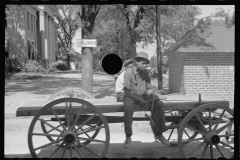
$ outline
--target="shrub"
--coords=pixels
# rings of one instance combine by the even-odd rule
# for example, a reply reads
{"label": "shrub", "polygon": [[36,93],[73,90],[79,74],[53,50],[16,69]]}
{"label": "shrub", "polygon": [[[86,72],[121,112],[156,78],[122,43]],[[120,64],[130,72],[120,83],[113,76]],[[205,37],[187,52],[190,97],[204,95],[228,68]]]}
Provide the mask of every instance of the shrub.
{"label": "shrub", "polygon": [[23,72],[27,72],[42,73],[48,73],[47,69],[44,68],[43,64],[42,64],[39,62],[35,60],[28,60],[23,66],[22,72],[23,70]]}
{"label": "shrub", "polygon": [[6,57],[5,60],[5,73],[9,73],[20,72],[22,70],[23,66],[19,61],[19,60],[15,58],[16,59],[11,59]]}
{"label": "shrub", "polygon": [[62,61],[63,60],[59,60],[55,62],[51,65],[55,68],[63,71],[69,70],[68,69],[66,62]]}

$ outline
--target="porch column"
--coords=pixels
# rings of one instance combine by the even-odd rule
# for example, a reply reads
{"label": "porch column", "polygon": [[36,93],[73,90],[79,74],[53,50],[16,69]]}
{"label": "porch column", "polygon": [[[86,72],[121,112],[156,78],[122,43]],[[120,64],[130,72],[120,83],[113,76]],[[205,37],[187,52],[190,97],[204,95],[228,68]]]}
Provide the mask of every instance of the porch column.
{"label": "porch column", "polygon": [[48,30],[48,16],[46,12],[45,14],[45,30],[46,28],[45,35],[45,59],[48,60],[48,46],[49,48],[48,43],[48,33],[49,35]]}
{"label": "porch column", "polygon": [[39,22],[40,28],[41,42],[41,52],[40,54],[42,59],[46,58],[45,57],[45,23],[44,14],[44,10],[40,10],[39,15]]}
{"label": "porch column", "polygon": [[48,16],[48,20],[49,24],[48,29],[49,27],[49,48],[48,49],[49,53],[48,51],[49,55],[49,58],[52,64],[52,29],[51,24],[52,26],[51,17],[52,16]]}
{"label": "porch column", "polygon": [[52,59],[54,63],[56,61],[55,56],[55,36],[54,32],[55,34],[54,25],[54,19],[51,19],[52,23],[52,27],[51,25],[52,29]]}
{"label": "porch column", "polygon": [[35,30],[34,28],[34,36],[35,34],[34,38],[35,36],[34,43],[34,44],[37,49],[37,17],[34,17],[34,22],[35,26],[34,24],[35,28],[34,26]]}

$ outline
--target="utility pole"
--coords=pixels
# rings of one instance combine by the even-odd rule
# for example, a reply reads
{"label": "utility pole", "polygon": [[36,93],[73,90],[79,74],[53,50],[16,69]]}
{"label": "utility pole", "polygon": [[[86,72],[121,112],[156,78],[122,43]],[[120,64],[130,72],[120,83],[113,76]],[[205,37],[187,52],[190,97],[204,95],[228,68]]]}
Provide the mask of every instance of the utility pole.
{"label": "utility pole", "polygon": [[157,64],[158,80],[158,90],[163,90],[163,85],[162,70],[162,60],[161,45],[160,29],[160,5],[156,5],[156,29],[157,45]]}

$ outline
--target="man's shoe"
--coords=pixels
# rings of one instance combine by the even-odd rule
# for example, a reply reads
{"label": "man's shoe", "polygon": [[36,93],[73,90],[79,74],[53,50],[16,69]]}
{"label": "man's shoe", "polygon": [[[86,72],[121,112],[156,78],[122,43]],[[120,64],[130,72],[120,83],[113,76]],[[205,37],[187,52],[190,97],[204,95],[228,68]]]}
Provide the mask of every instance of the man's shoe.
{"label": "man's shoe", "polygon": [[132,140],[131,141],[131,137],[128,138],[127,137],[124,143],[124,148],[129,148]]}
{"label": "man's shoe", "polygon": [[164,144],[168,146],[170,146],[170,143],[163,137],[165,136],[157,136],[157,139]]}

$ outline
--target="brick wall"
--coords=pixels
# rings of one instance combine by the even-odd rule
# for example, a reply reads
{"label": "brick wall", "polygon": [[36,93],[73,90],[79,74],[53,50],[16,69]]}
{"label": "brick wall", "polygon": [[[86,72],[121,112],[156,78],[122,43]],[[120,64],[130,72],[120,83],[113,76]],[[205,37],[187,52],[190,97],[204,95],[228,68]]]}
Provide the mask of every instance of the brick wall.
{"label": "brick wall", "polygon": [[183,55],[181,54],[170,54],[168,59],[169,75],[169,93],[180,93],[184,92],[180,89],[182,89],[184,85],[184,81],[183,78],[184,78],[183,74],[184,70],[184,66]]}
{"label": "brick wall", "polygon": [[[169,56],[169,93],[181,93],[185,92],[185,94],[196,94],[200,93],[210,97],[220,98],[222,99],[229,100],[232,104],[234,100],[234,53],[182,53],[177,55],[173,54]],[[183,75],[179,75],[179,70],[184,70],[180,72]],[[179,82],[181,82],[181,86],[179,86]]]}

